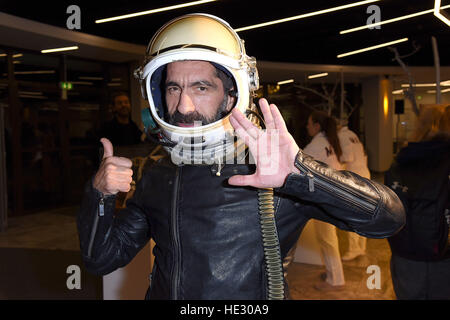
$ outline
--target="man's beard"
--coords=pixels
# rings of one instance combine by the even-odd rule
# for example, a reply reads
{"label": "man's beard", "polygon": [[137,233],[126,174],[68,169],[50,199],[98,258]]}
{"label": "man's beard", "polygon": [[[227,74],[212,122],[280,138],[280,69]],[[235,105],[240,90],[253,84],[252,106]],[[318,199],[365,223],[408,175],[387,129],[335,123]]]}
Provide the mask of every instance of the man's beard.
{"label": "man's beard", "polygon": [[124,107],[120,108],[117,112],[118,116],[124,118],[129,117],[130,113],[130,109],[126,107]]}
{"label": "man's beard", "polygon": [[221,119],[228,113],[227,109],[226,109],[228,101],[228,97],[226,95],[224,99],[218,108],[216,114],[212,118],[208,118],[204,116],[196,111],[187,114],[183,114],[178,111],[178,108],[172,115],[168,115],[168,123],[174,125],[178,126],[178,123],[182,123],[191,124],[195,122],[201,122],[202,125],[206,125],[212,123]]}

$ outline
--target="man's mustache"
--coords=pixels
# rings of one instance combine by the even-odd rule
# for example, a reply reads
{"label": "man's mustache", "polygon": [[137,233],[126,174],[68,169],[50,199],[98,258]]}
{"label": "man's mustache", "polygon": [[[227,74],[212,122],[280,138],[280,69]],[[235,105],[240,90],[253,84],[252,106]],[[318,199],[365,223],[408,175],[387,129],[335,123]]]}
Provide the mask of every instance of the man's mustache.
{"label": "man's mustache", "polygon": [[175,125],[178,123],[185,123],[189,124],[200,121],[203,123],[201,124],[206,124],[210,122],[208,119],[196,111],[187,114],[183,114],[176,110],[173,115],[169,116],[169,123],[173,125]]}

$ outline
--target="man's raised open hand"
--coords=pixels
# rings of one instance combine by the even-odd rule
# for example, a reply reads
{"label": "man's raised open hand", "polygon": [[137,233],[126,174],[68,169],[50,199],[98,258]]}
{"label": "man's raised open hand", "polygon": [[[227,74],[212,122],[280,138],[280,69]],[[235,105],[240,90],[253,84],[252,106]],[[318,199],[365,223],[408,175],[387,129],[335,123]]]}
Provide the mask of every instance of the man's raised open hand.
{"label": "man's raised open hand", "polygon": [[228,181],[231,185],[246,186],[253,186],[259,188],[270,188],[281,187],[284,183],[286,178],[289,173],[300,173],[294,165],[295,158],[299,150],[299,148],[292,136],[288,131],[285,123],[276,105],[268,103],[266,99],[259,99],[260,108],[263,114],[266,129],[262,130],[258,128],[239,111],[238,109],[234,108],[230,117],[230,121],[238,137],[244,140],[256,162],[256,172],[251,175],[237,175],[230,177]]}

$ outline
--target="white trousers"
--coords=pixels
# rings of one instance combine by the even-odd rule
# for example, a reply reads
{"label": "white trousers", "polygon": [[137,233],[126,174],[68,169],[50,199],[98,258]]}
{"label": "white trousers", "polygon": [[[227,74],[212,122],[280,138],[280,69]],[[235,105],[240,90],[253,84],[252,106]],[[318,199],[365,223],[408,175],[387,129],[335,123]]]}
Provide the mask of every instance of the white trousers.
{"label": "white trousers", "polygon": [[336,227],[328,223],[323,222],[318,220],[314,220],[314,225],[316,233],[316,237],[320,246],[320,250],[321,256],[326,268],[327,278],[327,282],[332,285],[344,285],[345,283],[343,268],[340,255],[339,248],[339,244],[336,231]]}

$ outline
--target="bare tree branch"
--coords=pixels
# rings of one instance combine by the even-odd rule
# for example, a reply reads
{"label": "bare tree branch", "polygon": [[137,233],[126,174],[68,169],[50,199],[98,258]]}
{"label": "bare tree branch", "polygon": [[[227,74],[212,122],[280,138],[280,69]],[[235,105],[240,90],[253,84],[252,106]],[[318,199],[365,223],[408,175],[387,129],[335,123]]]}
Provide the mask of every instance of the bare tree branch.
{"label": "bare tree branch", "polygon": [[304,90],[309,91],[319,96],[328,101],[328,97],[325,95],[316,90],[302,85],[296,84],[295,83],[294,87],[300,89]]}
{"label": "bare tree branch", "polygon": [[[395,56],[393,60],[396,60],[407,74],[409,83],[409,88],[404,90],[404,94],[407,99],[411,102],[413,109],[413,110],[417,117],[419,114],[419,110],[416,102],[415,95],[415,90],[413,84],[414,79],[409,69],[406,65],[402,60],[402,56],[401,58],[398,51],[396,47],[388,47],[389,50],[393,52]],[[409,56],[417,52],[420,48],[420,46],[415,46],[417,45],[413,44],[415,47],[413,52],[403,57]]]}

